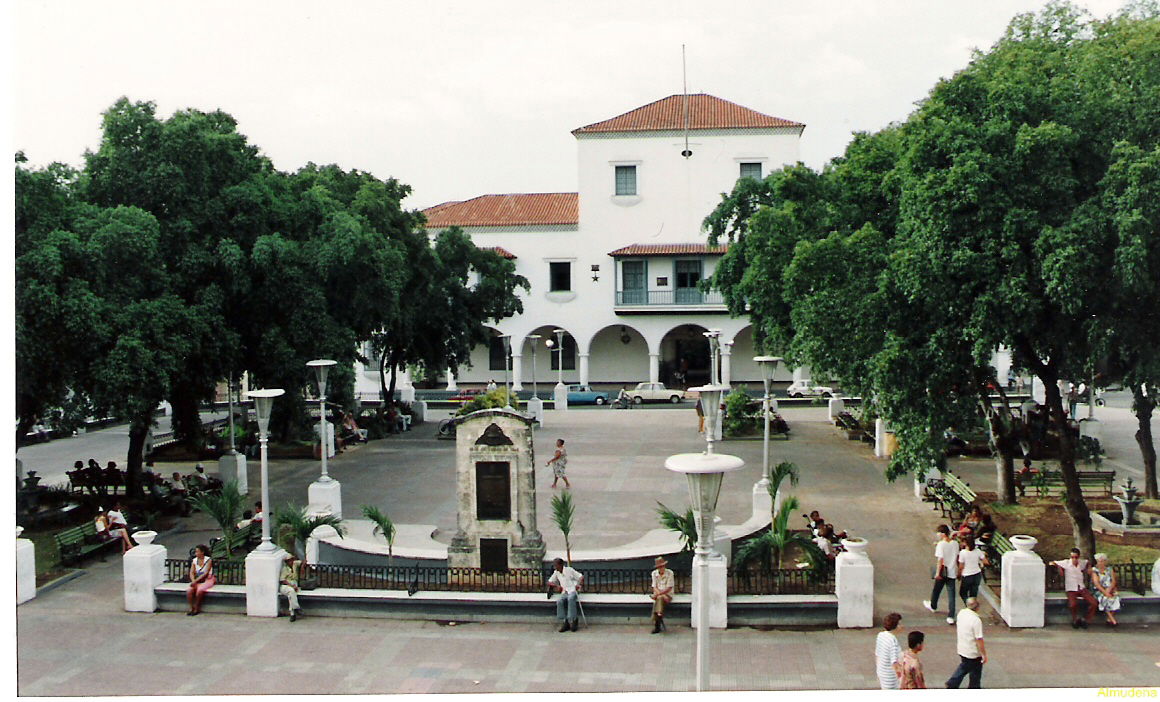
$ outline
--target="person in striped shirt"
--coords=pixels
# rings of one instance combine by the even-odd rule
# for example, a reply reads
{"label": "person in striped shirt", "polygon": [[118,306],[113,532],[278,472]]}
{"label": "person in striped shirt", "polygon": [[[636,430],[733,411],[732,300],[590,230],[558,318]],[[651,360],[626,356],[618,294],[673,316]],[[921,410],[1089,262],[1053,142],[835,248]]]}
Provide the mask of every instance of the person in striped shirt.
{"label": "person in striped shirt", "polygon": [[875,653],[876,657],[876,671],[882,689],[900,689],[900,683],[898,674],[901,655],[901,649],[895,633],[898,629],[902,616],[897,613],[891,613],[885,616],[883,623],[884,630],[878,633],[876,641]]}

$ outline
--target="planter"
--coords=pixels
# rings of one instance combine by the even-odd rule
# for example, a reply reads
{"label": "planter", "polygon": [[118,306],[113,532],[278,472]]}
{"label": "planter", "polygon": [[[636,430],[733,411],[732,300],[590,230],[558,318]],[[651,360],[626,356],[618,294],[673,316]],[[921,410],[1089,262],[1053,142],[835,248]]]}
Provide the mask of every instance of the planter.
{"label": "planter", "polygon": [[139,547],[140,546],[151,545],[158,535],[156,531],[141,530],[133,533],[132,537]]}
{"label": "planter", "polygon": [[868,541],[860,537],[851,537],[853,538],[843,539],[841,542],[846,551],[852,555],[863,558],[868,558]]}
{"label": "planter", "polygon": [[1018,553],[1031,553],[1037,544],[1037,539],[1027,535],[1013,535],[1009,540]]}

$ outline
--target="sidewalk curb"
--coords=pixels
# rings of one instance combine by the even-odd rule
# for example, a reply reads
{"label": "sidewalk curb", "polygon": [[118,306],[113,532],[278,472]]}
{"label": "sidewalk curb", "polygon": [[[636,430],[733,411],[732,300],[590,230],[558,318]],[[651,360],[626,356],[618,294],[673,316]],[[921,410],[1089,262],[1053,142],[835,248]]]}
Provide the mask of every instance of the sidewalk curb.
{"label": "sidewalk curb", "polygon": [[77,569],[49,582],[42,586],[37,588],[36,593],[37,598],[71,581],[88,574],[88,571],[83,569]]}

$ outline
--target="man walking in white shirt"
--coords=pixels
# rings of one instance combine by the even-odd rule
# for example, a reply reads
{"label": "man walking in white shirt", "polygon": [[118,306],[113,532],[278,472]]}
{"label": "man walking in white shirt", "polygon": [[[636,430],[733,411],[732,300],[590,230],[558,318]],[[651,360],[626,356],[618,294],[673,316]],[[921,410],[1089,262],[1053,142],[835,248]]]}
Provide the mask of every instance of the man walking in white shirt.
{"label": "man walking in white shirt", "polygon": [[583,575],[571,567],[565,565],[563,559],[557,558],[554,562],[554,571],[548,582],[549,586],[560,591],[561,596],[557,603],[557,620],[561,622],[560,633],[570,631],[578,631],[577,611],[578,601],[578,591],[583,581]]}
{"label": "man walking in white shirt", "polygon": [[923,600],[923,607],[932,612],[936,611],[940,594],[944,588],[947,590],[948,608],[947,624],[955,624],[954,616],[956,607],[955,584],[958,574],[958,556],[959,548],[958,543],[951,538],[949,528],[943,523],[937,530],[938,540],[935,547],[935,556],[936,560],[934,582],[930,600]]}
{"label": "man walking in white shirt", "polygon": [[899,689],[900,685],[898,674],[900,667],[901,649],[896,635],[902,616],[897,613],[890,613],[883,620],[883,631],[879,632],[876,638],[875,652],[876,658],[876,671],[880,684],[881,689]]}
{"label": "man walking in white shirt", "polygon": [[987,661],[981,619],[976,613],[979,606],[977,598],[969,598],[957,617],[957,651],[961,660],[959,666],[946,682],[946,688],[958,688],[963,678],[969,676],[968,688],[980,688],[983,666]]}

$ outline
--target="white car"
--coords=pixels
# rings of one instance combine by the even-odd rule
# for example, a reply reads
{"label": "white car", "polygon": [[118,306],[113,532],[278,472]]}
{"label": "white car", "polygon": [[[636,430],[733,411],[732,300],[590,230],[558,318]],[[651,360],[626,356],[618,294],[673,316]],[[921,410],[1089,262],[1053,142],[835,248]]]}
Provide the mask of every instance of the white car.
{"label": "white car", "polygon": [[629,396],[636,405],[647,401],[662,402],[667,401],[674,404],[678,403],[684,398],[684,392],[679,389],[666,388],[663,383],[655,382],[641,382],[634,389],[628,392]]}
{"label": "white car", "polygon": [[814,385],[809,381],[805,381],[796,381],[787,388],[787,394],[790,398],[813,397],[821,397],[828,398],[834,395],[833,387]]}

